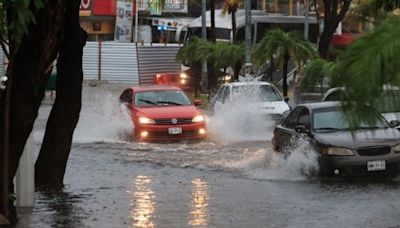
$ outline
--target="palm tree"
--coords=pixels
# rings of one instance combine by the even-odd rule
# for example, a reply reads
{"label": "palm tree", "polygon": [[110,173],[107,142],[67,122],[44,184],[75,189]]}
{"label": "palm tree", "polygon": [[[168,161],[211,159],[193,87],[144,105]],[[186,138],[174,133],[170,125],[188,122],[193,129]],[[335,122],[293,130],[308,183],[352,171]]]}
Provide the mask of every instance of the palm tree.
{"label": "palm tree", "polygon": [[[192,75],[197,76],[201,76],[201,63],[205,61],[212,61],[212,55],[214,47],[214,43],[201,39],[197,37],[192,37],[191,40],[182,47],[180,49],[177,54],[176,59],[184,65],[191,67],[192,71]],[[196,76],[196,92],[200,84],[200,79]],[[208,84],[212,87],[212,83]],[[214,81],[209,80],[210,82]]]}
{"label": "palm tree", "polygon": [[333,76],[337,65],[335,62],[325,61],[327,60],[319,58],[313,60],[309,62],[305,68],[305,69],[300,85],[302,90],[313,90],[317,84],[319,84],[321,93],[323,92],[322,89],[325,80],[328,79],[332,79]]}
{"label": "palm tree", "polygon": [[238,80],[239,72],[244,62],[245,49],[243,44],[233,44],[222,42],[217,42],[214,47],[212,55],[213,62],[214,68],[218,69],[223,68],[224,68],[224,72],[227,67],[231,67],[234,71],[234,79]]}
{"label": "palm tree", "polygon": [[366,22],[375,24],[380,21],[383,20],[394,13],[394,11],[399,9],[400,5],[400,0],[357,0],[355,6],[350,10],[350,14],[354,17],[362,22]]}
{"label": "palm tree", "polygon": [[236,13],[239,6],[243,4],[243,0],[226,0],[222,13],[223,14],[227,14],[225,13],[231,14],[232,30],[233,39],[232,42],[235,43],[236,43],[237,30],[236,27]]}
{"label": "palm tree", "polygon": [[193,37],[192,37],[188,43],[187,43],[182,47],[179,50],[176,57],[177,60],[182,62],[182,64],[188,66],[192,67],[195,62],[199,61],[199,58],[197,53],[198,47],[204,41],[195,36]]}
{"label": "palm tree", "polygon": [[[368,118],[365,111],[365,104],[371,104],[371,102],[378,102],[385,103],[385,100],[380,96],[382,92],[382,85],[391,84],[389,85],[400,86],[400,72],[397,67],[400,66],[400,59],[397,54],[400,53],[400,43],[398,37],[400,37],[400,18],[391,18],[380,23],[371,34],[366,35],[356,40],[353,44],[348,47],[341,60],[339,65],[338,78],[346,88],[346,99],[353,102],[347,102],[343,101],[344,106],[347,116],[352,124],[357,124],[364,118]],[[400,103],[395,103],[397,109],[400,109]]]}
{"label": "palm tree", "polygon": [[299,70],[304,62],[308,59],[313,58],[317,56],[315,49],[312,47],[310,42],[305,40],[302,34],[295,32],[285,32],[280,29],[275,29],[267,32],[263,39],[254,47],[253,55],[254,61],[256,65],[261,66],[266,63],[266,61],[274,57],[274,61],[279,67],[283,67],[282,73],[283,83],[282,88],[284,97],[286,97],[288,88],[287,81],[288,67],[288,63],[291,59]]}

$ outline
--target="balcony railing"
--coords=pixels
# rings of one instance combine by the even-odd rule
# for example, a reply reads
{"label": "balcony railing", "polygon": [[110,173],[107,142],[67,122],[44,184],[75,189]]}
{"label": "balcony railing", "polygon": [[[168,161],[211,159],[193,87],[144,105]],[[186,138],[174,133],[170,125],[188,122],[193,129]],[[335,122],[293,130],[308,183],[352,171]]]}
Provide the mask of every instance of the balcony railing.
{"label": "balcony railing", "polygon": [[[272,0],[258,0],[257,9],[262,11],[266,14],[279,14],[285,16],[304,16],[306,13],[306,8],[305,1],[303,0],[288,0],[284,1]],[[313,5],[310,5],[309,14],[314,15],[315,15],[315,11]]]}

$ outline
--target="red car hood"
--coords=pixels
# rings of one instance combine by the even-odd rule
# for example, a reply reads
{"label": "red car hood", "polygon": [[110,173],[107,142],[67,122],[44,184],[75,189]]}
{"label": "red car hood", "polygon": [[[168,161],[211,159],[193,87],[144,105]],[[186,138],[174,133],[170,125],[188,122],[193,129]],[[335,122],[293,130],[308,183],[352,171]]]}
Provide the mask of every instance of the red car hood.
{"label": "red car hood", "polygon": [[155,118],[181,118],[194,117],[199,114],[201,114],[201,112],[194,106],[161,106],[159,107],[152,107],[140,108],[136,107],[134,108],[138,111],[137,116],[143,116],[154,119]]}

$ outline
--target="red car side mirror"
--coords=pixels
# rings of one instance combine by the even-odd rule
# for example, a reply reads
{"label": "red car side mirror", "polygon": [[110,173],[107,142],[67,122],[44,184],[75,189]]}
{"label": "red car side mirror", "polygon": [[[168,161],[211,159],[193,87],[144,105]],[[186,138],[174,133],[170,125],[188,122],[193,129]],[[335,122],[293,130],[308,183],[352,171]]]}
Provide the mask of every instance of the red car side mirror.
{"label": "red car side mirror", "polygon": [[200,106],[203,102],[203,101],[199,99],[195,99],[194,104],[196,106]]}

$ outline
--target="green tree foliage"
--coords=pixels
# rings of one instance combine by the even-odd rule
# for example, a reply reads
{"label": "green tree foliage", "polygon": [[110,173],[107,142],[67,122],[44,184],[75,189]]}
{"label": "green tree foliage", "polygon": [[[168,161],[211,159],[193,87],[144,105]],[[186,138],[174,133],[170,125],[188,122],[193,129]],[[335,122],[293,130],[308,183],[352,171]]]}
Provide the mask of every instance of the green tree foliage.
{"label": "green tree foliage", "polygon": [[202,41],[202,40],[197,37],[192,37],[188,43],[187,43],[182,47],[179,50],[176,57],[177,60],[182,62],[182,64],[189,66],[193,66],[193,65],[196,61],[200,61],[198,59],[197,53],[198,47]]}
{"label": "green tree foliage", "polygon": [[[354,126],[359,123],[362,118],[367,118],[365,110],[365,104],[378,103],[384,103],[388,101],[381,97],[383,85],[389,85],[400,86],[400,71],[397,69],[400,64],[400,60],[399,56],[400,50],[400,18],[392,18],[384,21],[371,33],[360,38],[348,48],[339,64],[338,69],[337,80],[341,82],[346,88],[346,92],[342,98],[345,110],[349,119]],[[400,104],[398,101],[395,105],[400,109]]]}
{"label": "green tree foliage", "polygon": [[0,35],[3,43],[6,40],[11,40],[11,42],[19,43],[22,37],[27,31],[27,27],[30,22],[35,20],[34,15],[35,11],[43,7],[43,3],[42,0],[0,0]]}
{"label": "green tree foliage", "polygon": [[212,54],[213,58],[214,67],[218,69],[220,68],[224,68],[231,67],[234,69],[243,65],[244,59],[244,45],[242,44],[234,44],[223,42],[219,42],[215,44],[214,50]]}
{"label": "green tree foliage", "polygon": [[244,61],[244,44],[234,44],[222,42],[218,42],[214,43],[213,42],[205,41],[194,36],[190,41],[179,50],[176,58],[184,64],[192,67],[194,62],[211,62],[214,69],[219,70],[217,69],[232,67],[235,72],[235,76],[237,76],[242,65]]}
{"label": "green tree foliage", "polygon": [[316,86],[320,84],[321,92],[322,94],[322,88],[326,80],[330,80],[332,78],[337,66],[335,62],[326,61],[326,60],[319,58],[313,60],[309,62],[305,68],[301,81],[300,85],[303,91],[313,91]]}
{"label": "green tree foliage", "polygon": [[355,5],[350,11],[352,15],[353,16],[363,22],[367,22],[375,24],[381,20],[385,19],[386,17],[391,16],[394,11],[400,7],[400,0],[358,0]]}
{"label": "green tree foliage", "polygon": [[295,65],[300,70],[302,66],[308,59],[314,59],[317,55],[315,50],[312,46],[310,42],[305,40],[302,35],[296,32],[285,32],[280,29],[275,29],[267,32],[260,42],[255,45],[253,52],[253,58],[256,65],[261,66],[265,64],[269,60],[273,57],[274,61],[279,68],[283,68],[282,72],[283,84],[283,95],[287,97],[287,83],[288,63],[291,59]]}

